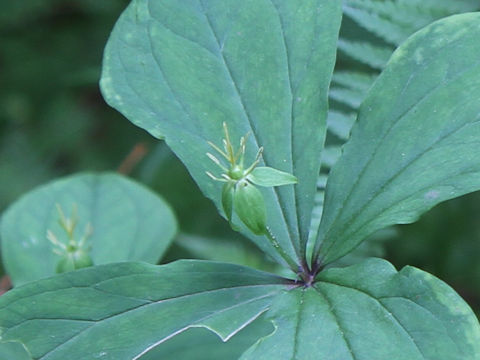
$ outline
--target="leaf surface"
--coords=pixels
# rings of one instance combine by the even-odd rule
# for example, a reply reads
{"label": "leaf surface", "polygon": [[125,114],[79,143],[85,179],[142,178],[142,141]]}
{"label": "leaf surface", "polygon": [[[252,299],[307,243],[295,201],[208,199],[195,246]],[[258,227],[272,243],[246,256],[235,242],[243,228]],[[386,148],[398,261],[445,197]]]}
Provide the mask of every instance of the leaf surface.
{"label": "leaf surface", "polygon": [[245,350],[247,349],[261,337],[268,335],[272,330],[272,326],[270,321],[264,320],[262,316],[230,339],[226,342],[224,342],[212,332],[202,328],[192,328],[166,341],[142,356],[139,360],[179,359],[184,360],[217,360],[238,359]]}
{"label": "leaf surface", "polygon": [[57,360],[72,359],[81,360],[101,358],[105,360],[136,359],[170,338],[192,327],[204,327],[213,331],[225,341],[253,321],[268,308],[273,296],[286,288],[286,281],[276,276],[235,265],[190,260],[185,260],[157,267],[146,263],[129,263],[111,264],[89,268],[44,279],[17,288],[0,297],[0,326],[2,341],[20,341],[26,345],[34,359]]}
{"label": "leaf surface", "polygon": [[68,243],[68,236],[59,223],[60,216],[55,205],[60,205],[66,217],[71,217],[73,208],[76,208],[78,223],[75,230],[75,237],[77,241],[84,235],[87,224],[90,224],[93,230],[86,243],[91,246],[91,258],[96,265],[112,262],[132,260],[139,260],[156,263],[167,249],[173,239],[177,228],[175,216],[167,203],[157,195],[135,182],[117,174],[90,174],[86,173],[60,179],[35,189],[18,200],[3,215],[0,230],[3,260],[7,271],[15,285],[54,275],[60,256],[53,252],[54,246],[47,238],[48,229],[64,244]]}
{"label": "leaf surface", "polygon": [[7,342],[0,342],[0,359],[11,360],[32,360],[32,359],[29,353],[25,348],[24,345],[19,342],[15,341],[9,341]]}
{"label": "leaf surface", "polygon": [[467,304],[446,284],[429,274],[412,267],[406,267],[398,273],[389,262],[378,259],[371,259],[350,267],[330,269],[321,273],[313,287],[296,289],[279,295],[266,315],[271,318],[276,328],[271,335],[260,340],[243,354],[242,360],[298,359],[307,360],[325,359],[334,360],[383,360],[387,359],[404,360],[476,360],[480,353],[480,326],[474,314]]}
{"label": "leaf surface", "polygon": [[[157,137],[163,138],[185,164],[203,192],[221,208],[221,184],[206,176],[205,170],[219,177],[221,170],[204,155],[211,150],[206,141],[221,145],[223,121],[227,123],[233,143],[237,145],[241,136],[250,133],[246,146],[246,163],[252,163],[260,146],[264,147],[262,164],[293,174],[298,178],[298,184],[262,190],[266,200],[269,227],[290,257],[300,265],[307,240],[311,214],[314,203],[315,185],[320,165],[319,160],[326,129],[327,93],[335,58],[335,48],[341,16],[341,1],[308,0],[299,2],[292,0],[216,0],[162,1],[134,0],[118,21],[106,47],[101,86],[106,101],[121,112],[131,121]],[[284,262],[265,236],[254,236],[243,227],[244,233],[279,262]]]}
{"label": "leaf surface", "polygon": [[361,106],[356,124],[352,131],[351,139],[346,145],[342,156],[330,173],[326,190],[325,207],[315,250],[322,264],[328,264],[349,252],[367,236],[377,230],[392,224],[410,223],[439,202],[480,189],[480,97],[480,13],[469,13],[450,17],[432,24],[414,35],[394,53],[386,69],[375,83]]}

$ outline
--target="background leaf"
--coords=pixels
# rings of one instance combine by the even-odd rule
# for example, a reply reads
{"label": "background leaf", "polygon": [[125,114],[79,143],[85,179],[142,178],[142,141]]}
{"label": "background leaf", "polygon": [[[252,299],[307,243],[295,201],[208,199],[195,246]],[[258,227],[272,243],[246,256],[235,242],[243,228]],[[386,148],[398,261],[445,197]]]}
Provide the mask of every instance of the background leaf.
{"label": "background leaf", "polygon": [[0,74],[0,173],[0,211],[2,211],[20,195],[53,178],[85,170],[100,171],[115,170],[124,157],[137,142],[152,143],[154,139],[122,119],[118,113],[105,105],[98,87],[103,49],[111,29],[120,13],[128,4],[130,0],[120,0],[99,2],[95,0],[24,0],[20,2],[2,1],[2,11],[0,15],[0,59],[2,70]]}
{"label": "background leaf", "polygon": [[83,234],[86,226],[89,222],[93,228],[92,236],[86,241],[92,246],[91,254],[94,264],[132,260],[140,260],[156,263],[169,246],[176,232],[176,219],[170,207],[157,195],[140,185],[122,176],[108,174],[81,174],[57,180],[32,191],[13,204],[3,215],[0,230],[4,265],[14,284],[18,285],[55,274],[55,269],[60,257],[53,253],[53,245],[47,240],[46,233],[50,229],[60,241],[67,243],[67,236],[59,224],[59,215],[56,208],[56,203],[61,206],[66,216],[70,215],[73,206],[77,206],[78,224],[75,232],[78,241]]}
{"label": "background leaf", "polygon": [[[298,179],[298,185],[262,190],[266,198],[269,226],[286,252],[300,264],[307,240],[321,150],[324,138],[328,86],[334,62],[336,41],[341,17],[340,1],[291,1],[249,0],[240,2],[232,0],[190,1],[185,2],[136,0],[127,9],[117,23],[106,48],[101,86],[107,102],[120,111],[133,122],[149,131],[154,136],[163,138],[185,164],[204,193],[220,207],[221,184],[214,182],[205,175],[206,170],[217,175],[219,169],[204,154],[210,150],[207,140],[219,144],[222,137],[222,122],[226,121],[234,142],[246,133],[251,132],[247,146],[246,162],[252,161],[259,147],[264,146],[263,159],[266,165],[294,174]],[[259,246],[280,262],[283,261],[264,237],[254,237],[247,232]]]}
{"label": "background leaf", "polygon": [[350,141],[344,149],[344,154],[329,175],[323,217],[317,240],[317,248],[322,263],[327,264],[346,254],[367,236],[376,230],[395,223],[408,223],[416,220],[418,216],[440,202],[476,190],[480,188],[479,174],[480,102],[476,95],[480,90],[480,63],[478,59],[480,44],[477,40],[480,35],[479,13],[472,13],[455,16],[436,22],[413,36],[394,53],[386,69],[376,82],[362,105]]}
{"label": "background leaf", "polygon": [[96,358],[117,360],[137,358],[162,342],[192,327],[204,327],[213,331],[225,341],[253,321],[268,308],[273,296],[286,288],[287,280],[272,275],[236,265],[188,260],[184,260],[166,265],[156,266],[144,263],[123,263],[92,267],[37,281],[15,289],[0,297],[0,326],[3,341],[20,341],[26,345],[35,359],[63,360],[67,358],[82,360]]}
{"label": "background leaf", "polygon": [[309,360],[323,358],[331,360],[383,360],[387,359],[404,360],[448,360],[459,359],[472,360],[477,359],[480,352],[480,325],[468,305],[446,284],[429,274],[411,267],[406,267],[398,273],[386,260],[372,259],[344,269],[330,269],[321,273],[312,288],[300,288],[286,292],[276,298],[266,316],[271,318],[277,329],[269,336],[260,340],[242,356],[242,360],[298,359]]}

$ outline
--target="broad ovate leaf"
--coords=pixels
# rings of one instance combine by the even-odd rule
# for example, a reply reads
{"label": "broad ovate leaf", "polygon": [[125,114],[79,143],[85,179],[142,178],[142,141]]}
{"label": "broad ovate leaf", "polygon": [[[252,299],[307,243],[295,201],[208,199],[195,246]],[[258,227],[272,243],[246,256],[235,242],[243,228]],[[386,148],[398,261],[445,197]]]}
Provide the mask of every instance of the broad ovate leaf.
{"label": "broad ovate leaf", "polygon": [[17,341],[25,344],[34,359],[64,360],[69,359],[81,360],[92,359],[112,360],[137,359],[174,336],[192,327],[204,327],[214,332],[225,341],[245,327],[268,309],[273,297],[287,287],[288,281],[272,275],[236,265],[190,260],[186,260],[160,266],[143,263],[123,263],[102,265],[76,271],[29,283],[15,289],[0,297],[0,335],[2,341]]}
{"label": "broad ovate leaf", "polygon": [[[106,101],[121,112],[131,121],[157,137],[163,138],[184,163],[204,193],[221,208],[222,183],[214,181],[206,175],[206,170],[218,177],[220,168],[205,155],[212,149],[207,142],[221,144],[223,123],[228,125],[232,143],[237,144],[247,133],[245,164],[252,163],[260,147],[264,148],[261,164],[296,175],[299,184],[263,189],[268,215],[268,225],[289,257],[301,264],[307,239],[323,140],[326,134],[327,92],[335,60],[336,44],[341,17],[341,0],[295,0],[134,0],[119,19],[105,49],[101,88]],[[265,236],[255,236],[244,227],[242,231],[280,263],[285,262]]]}
{"label": "broad ovate leaf", "polygon": [[98,174],[84,173],[56,180],[31,191],[18,200],[3,214],[0,229],[3,263],[14,284],[18,285],[55,274],[58,266],[67,271],[70,265],[66,258],[54,253],[55,247],[47,238],[50,231],[63,245],[68,245],[68,235],[59,223],[61,217],[58,208],[71,220],[75,217],[77,221],[73,235],[77,241],[86,235],[85,246],[91,248],[81,262],[92,260],[95,265],[118,261],[139,260],[157,263],[172,241],[177,229],[176,220],[171,208],[161,197],[139,184],[123,176],[111,173]]}
{"label": "broad ovate leaf", "polygon": [[415,34],[396,50],[385,70],[372,87],[361,107],[350,140],[345,147],[342,156],[329,174],[323,216],[317,239],[316,253],[321,264],[328,264],[349,252],[367,236],[377,230],[392,224],[412,223],[423,213],[442,201],[480,189],[480,40],[480,13],[470,13],[450,17],[436,22]]}
{"label": "broad ovate leaf", "polygon": [[271,335],[260,340],[242,356],[241,360],[288,360],[292,359],[313,360],[321,359],[336,360],[383,360],[387,359],[404,360],[477,360],[480,355],[480,326],[474,314],[467,304],[446,284],[429,274],[412,267],[405,267],[398,273],[389,262],[378,259],[370,259],[362,263],[343,269],[333,268],[321,273],[312,287],[294,289],[277,296],[266,316],[270,317],[276,328]]}

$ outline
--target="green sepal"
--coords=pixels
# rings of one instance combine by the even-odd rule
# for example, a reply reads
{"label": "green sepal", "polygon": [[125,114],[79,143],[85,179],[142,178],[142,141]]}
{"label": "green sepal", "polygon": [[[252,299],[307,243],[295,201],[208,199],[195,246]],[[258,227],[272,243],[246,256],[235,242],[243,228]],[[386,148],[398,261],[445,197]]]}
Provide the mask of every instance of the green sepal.
{"label": "green sepal", "polygon": [[257,185],[266,187],[287,185],[294,184],[298,182],[296,177],[289,173],[285,172],[269,167],[257,167],[248,175],[247,179],[253,183]]}
{"label": "green sepal", "polygon": [[93,266],[93,262],[88,252],[83,249],[78,249],[73,252],[69,252],[65,253],[59,261],[56,267],[56,273],[62,273],[72,271],[79,269],[88,267]]}
{"label": "green sepal", "polygon": [[266,208],[263,196],[259,190],[253,185],[246,181],[241,181],[237,183],[234,195],[234,207],[236,213],[240,219],[254,234],[259,235],[265,234],[267,232],[266,223]]}
{"label": "green sepal", "polygon": [[232,222],[233,205],[233,201],[235,189],[235,184],[231,182],[227,182],[223,187],[222,192],[222,203],[223,209],[227,218],[230,223]]}

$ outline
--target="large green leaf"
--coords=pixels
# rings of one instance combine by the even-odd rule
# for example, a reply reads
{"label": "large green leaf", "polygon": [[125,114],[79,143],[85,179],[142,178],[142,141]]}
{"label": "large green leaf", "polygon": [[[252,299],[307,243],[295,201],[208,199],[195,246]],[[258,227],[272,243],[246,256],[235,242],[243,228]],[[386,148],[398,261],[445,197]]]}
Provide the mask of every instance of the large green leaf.
{"label": "large green leaf", "polygon": [[269,334],[272,330],[271,322],[266,320],[261,317],[250,324],[226,342],[224,342],[217,336],[209,330],[202,328],[191,328],[161,344],[144,355],[138,360],[180,359],[178,360],[221,360],[238,359],[242,353],[260,338]]}
{"label": "large green leaf", "polygon": [[343,155],[331,172],[328,180],[324,211],[316,246],[322,264],[327,264],[347,253],[367,236],[376,230],[392,224],[413,222],[424,212],[440,202],[466,193],[480,189],[480,53],[480,13],[471,13],[449,17],[432,24],[414,35],[394,53],[386,69],[373,86],[360,109],[357,122],[352,131],[351,139],[344,149]]}
{"label": "large green leaf", "polygon": [[15,341],[10,341],[6,342],[0,342],[0,359],[5,360],[32,360],[31,356],[22,343]]}
{"label": "large green leaf", "polygon": [[[220,207],[221,185],[205,175],[206,170],[219,176],[219,168],[204,155],[212,149],[207,145],[208,140],[220,145],[222,137],[222,122],[227,122],[234,143],[238,143],[240,137],[250,132],[247,144],[246,163],[252,162],[260,146],[264,147],[262,164],[294,174],[299,184],[261,190],[266,198],[269,226],[286,253],[300,265],[304,256],[320,161],[320,154],[325,135],[327,104],[327,91],[335,59],[335,47],[341,16],[341,1],[304,0],[190,0],[186,1],[134,0],[118,21],[106,47],[101,87],[107,102],[120,111],[131,121],[147,130],[156,137],[163,138],[185,164],[204,193]],[[252,235],[243,226],[243,230],[258,245],[280,262],[284,261],[266,238]]]}
{"label": "large green leaf", "polygon": [[110,173],[105,174],[81,174],[54,181],[27,194],[11,206],[3,215],[0,230],[4,265],[14,284],[18,285],[55,274],[57,264],[61,257],[53,252],[54,247],[47,238],[48,229],[62,242],[66,244],[68,240],[65,232],[59,224],[59,214],[55,205],[59,204],[66,216],[70,217],[75,206],[78,222],[75,232],[77,240],[82,237],[88,223],[93,229],[92,235],[87,240],[87,244],[91,246],[91,256],[94,264],[132,260],[139,260],[156,263],[170,244],[176,231],[176,220],[170,207],[157,195],[140,185],[122,176]]}
{"label": "large green leaf", "polygon": [[[15,289],[0,298],[0,321],[1,339],[8,342],[15,341],[25,344],[34,359],[135,359],[170,350],[178,352],[188,335],[168,341],[189,328],[205,327],[227,341],[240,331],[248,333],[248,325],[266,311],[275,326],[274,332],[256,343],[244,355],[244,359],[304,359],[409,360],[475,360],[480,352],[480,325],[468,305],[447,285],[425,272],[409,267],[397,272],[387,261],[372,259],[344,269],[330,269],[322,272],[312,288],[296,287],[291,281],[236,265],[197,261],[182,261],[162,266],[139,263],[110,264],[77,271],[30,283]],[[199,357],[209,353],[195,340]],[[238,348],[232,344],[232,351],[238,354]]]}
{"label": "large green leaf", "polygon": [[199,261],[185,260],[162,266],[156,266],[144,263],[129,263],[111,264],[80,270],[33,282],[17,288],[0,297],[0,328],[2,341],[19,341],[26,345],[34,359],[62,360],[67,359],[83,360],[100,358],[105,360],[134,359],[175,335],[192,327],[205,327],[215,332],[225,341],[253,321],[266,310],[273,296],[286,288],[287,281],[276,276],[235,265]]}
{"label": "large green leaf", "polygon": [[387,359],[404,360],[477,360],[480,355],[480,326],[471,309],[448,285],[429,274],[409,266],[398,272],[385,260],[371,259],[345,269],[332,269],[322,272],[313,287],[296,289],[278,296],[267,314],[274,322],[276,329],[272,335],[261,340],[246,352],[241,359],[270,360],[310,359],[347,360],[383,360]]}

